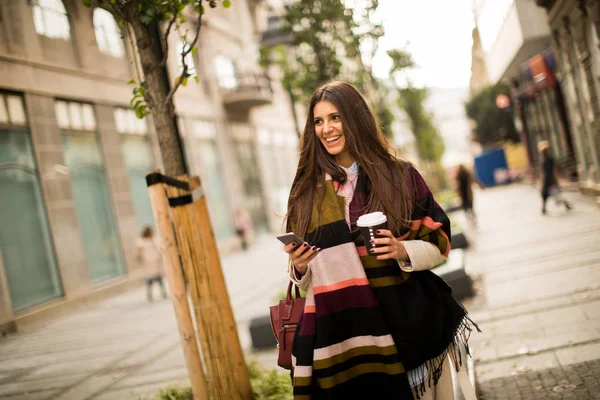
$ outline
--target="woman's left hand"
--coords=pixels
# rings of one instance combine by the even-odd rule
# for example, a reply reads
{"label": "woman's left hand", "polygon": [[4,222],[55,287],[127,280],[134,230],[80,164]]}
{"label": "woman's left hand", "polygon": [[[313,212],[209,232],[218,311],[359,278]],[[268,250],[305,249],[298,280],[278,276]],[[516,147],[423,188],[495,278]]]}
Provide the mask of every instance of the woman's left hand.
{"label": "woman's left hand", "polygon": [[402,242],[397,240],[394,236],[391,231],[383,229],[375,231],[379,236],[387,236],[384,238],[376,238],[371,241],[374,246],[371,253],[379,260],[393,259],[406,261],[410,259]]}

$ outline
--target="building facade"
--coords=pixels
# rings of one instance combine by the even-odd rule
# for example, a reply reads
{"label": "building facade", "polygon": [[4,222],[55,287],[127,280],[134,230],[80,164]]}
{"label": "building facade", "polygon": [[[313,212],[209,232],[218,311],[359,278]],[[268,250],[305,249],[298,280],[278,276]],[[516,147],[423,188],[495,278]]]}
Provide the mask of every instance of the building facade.
{"label": "building facade", "polygon": [[520,65],[536,54],[551,46],[551,36],[544,12],[534,2],[527,0],[474,0],[474,12],[482,47],[485,57],[488,79],[493,83],[504,80],[508,82],[513,78],[518,77]]}
{"label": "building facade", "polygon": [[476,21],[472,32],[471,75],[469,85],[469,95],[471,96],[478,92],[489,84],[489,78],[485,58],[478,27]]}
{"label": "building facade", "polygon": [[572,0],[538,0],[537,4],[546,10],[549,24],[552,31],[553,47],[557,60],[557,76],[563,92],[573,138],[573,145],[577,166],[577,172],[582,190],[595,194],[600,194],[600,102],[599,98],[600,92],[600,3],[595,0],[580,1]]}
{"label": "building facade", "polygon": [[538,0],[534,2],[523,0],[474,0],[474,7],[486,63],[491,82],[503,81],[512,87],[516,126],[521,133],[531,167],[538,167],[537,143],[542,140],[549,140],[562,176],[578,181],[581,189],[593,193],[600,193],[600,138],[600,104],[597,97],[600,92],[600,53],[599,42],[600,4],[594,0]]}
{"label": "building facade", "polygon": [[[1,0],[0,9],[0,192],[0,327],[12,329],[94,297],[101,297],[138,283],[141,272],[135,260],[135,242],[142,227],[154,224],[144,178],[147,172],[162,165],[152,118],[138,120],[129,106],[132,87],[126,83],[135,76],[134,47],[128,34],[105,9],[87,9],[80,0]],[[287,95],[276,80],[269,81],[258,65],[259,39],[267,21],[264,1],[249,0],[236,2],[232,9],[208,9],[197,52],[189,58],[201,83],[181,87],[173,98],[189,175],[199,175],[205,184],[212,225],[222,252],[238,249],[233,215],[238,208],[249,212],[256,232],[281,230],[286,200],[297,161],[297,137]],[[171,82],[181,69],[177,57],[183,43],[175,33],[170,38],[168,72]]]}

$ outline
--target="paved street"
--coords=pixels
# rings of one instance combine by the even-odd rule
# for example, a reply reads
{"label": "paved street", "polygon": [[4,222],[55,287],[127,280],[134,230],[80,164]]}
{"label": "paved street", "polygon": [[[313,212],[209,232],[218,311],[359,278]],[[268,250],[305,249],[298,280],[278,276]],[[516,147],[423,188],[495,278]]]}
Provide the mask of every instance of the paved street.
{"label": "paved street", "polygon": [[481,191],[476,205],[480,221],[479,229],[471,234],[476,244],[467,252],[468,269],[471,276],[476,277],[481,295],[467,303],[484,334],[474,334],[472,342],[476,363],[476,371],[482,395],[486,399],[572,398],[583,399],[600,398],[600,369],[597,362],[586,363],[600,358],[600,212],[588,198],[582,203],[579,193],[567,193],[566,197],[575,201],[576,209],[568,213],[555,207],[549,208],[548,216],[541,216],[538,193],[524,184]]}
{"label": "paved street", "polygon": [[[550,207],[548,217],[541,216],[537,191],[524,184],[479,191],[476,203],[479,219],[479,229],[468,233],[475,243],[466,253],[469,272],[474,277],[480,294],[466,303],[484,334],[474,334],[472,341],[480,390],[485,399],[553,398],[580,399],[599,399],[600,354],[600,212],[591,201],[576,193],[566,194],[575,203],[575,210],[569,213]],[[32,330],[0,339],[0,397],[12,400],[31,399],[135,399],[172,383],[185,382],[186,372],[170,301],[146,302],[144,289],[138,289],[95,305]],[[251,251],[228,256],[222,261],[244,348],[249,349],[248,321],[253,316],[264,315],[273,298],[286,286],[286,258],[275,238],[262,237]],[[273,352],[249,355],[273,366]]]}

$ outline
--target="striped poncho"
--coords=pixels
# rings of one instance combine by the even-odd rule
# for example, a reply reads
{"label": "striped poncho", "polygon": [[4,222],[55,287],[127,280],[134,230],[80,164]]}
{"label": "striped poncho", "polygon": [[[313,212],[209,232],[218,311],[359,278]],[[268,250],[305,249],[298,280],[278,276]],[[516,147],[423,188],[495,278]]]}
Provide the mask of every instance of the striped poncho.
{"label": "striped poncho", "polygon": [[[452,296],[450,286],[430,271],[403,272],[395,260],[377,260],[367,254],[362,238],[355,224],[357,219],[363,212],[368,190],[364,175],[360,171],[351,204],[347,208],[344,196],[339,193],[340,184],[326,177],[323,204],[314,207],[308,231],[304,240],[323,249],[311,263],[306,277],[310,279],[303,316],[297,330],[292,349],[294,399],[360,399],[372,397],[401,400],[414,398],[405,372],[426,364],[428,368],[428,377],[435,384],[440,376],[443,362],[449,351],[456,353],[461,342],[466,345],[472,324],[464,309]],[[445,257],[450,249],[450,226],[448,218],[433,198],[431,192],[418,172],[412,166],[408,166],[410,185],[415,196],[411,227],[397,235],[400,240],[424,240],[436,245]],[[348,208],[351,225],[346,222],[345,213]],[[422,380],[421,393],[425,388],[425,375]],[[456,369],[460,362],[457,355]]]}

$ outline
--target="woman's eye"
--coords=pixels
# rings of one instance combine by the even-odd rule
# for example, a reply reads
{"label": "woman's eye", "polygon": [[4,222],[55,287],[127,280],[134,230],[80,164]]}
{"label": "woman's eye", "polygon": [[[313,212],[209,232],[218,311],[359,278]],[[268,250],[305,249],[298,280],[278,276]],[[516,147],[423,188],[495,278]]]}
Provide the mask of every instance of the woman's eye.
{"label": "woman's eye", "polygon": [[341,119],[339,115],[336,115],[331,118],[335,121],[339,121]]}
{"label": "woman's eye", "polygon": [[323,121],[319,119],[320,120],[315,120],[314,123],[316,125],[318,125]]}

